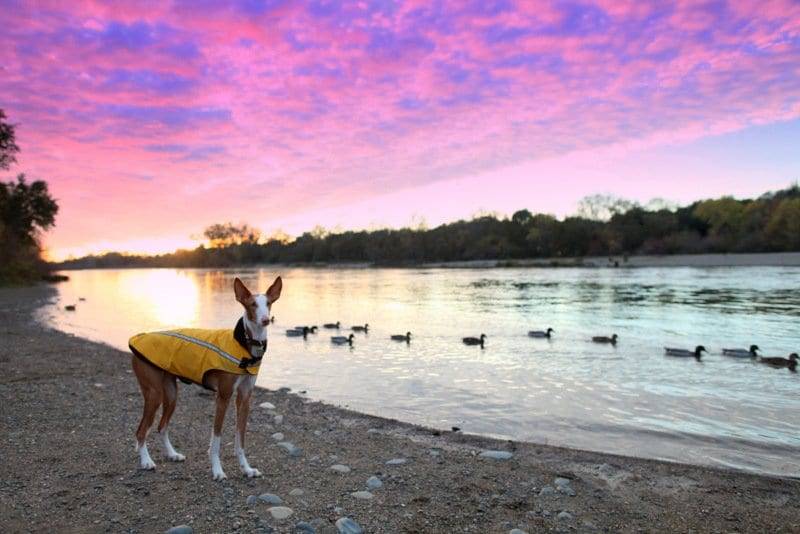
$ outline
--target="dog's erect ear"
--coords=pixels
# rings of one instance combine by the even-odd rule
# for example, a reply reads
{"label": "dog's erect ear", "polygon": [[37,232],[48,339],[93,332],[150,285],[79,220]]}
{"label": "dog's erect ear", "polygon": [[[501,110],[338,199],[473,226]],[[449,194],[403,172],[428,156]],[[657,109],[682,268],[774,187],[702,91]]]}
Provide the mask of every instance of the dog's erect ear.
{"label": "dog's erect ear", "polygon": [[237,301],[244,305],[248,304],[252,298],[251,293],[237,276],[234,281],[234,288],[235,296]]}
{"label": "dog's erect ear", "polygon": [[276,301],[280,296],[282,288],[282,280],[279,275],[276,279],[266,292],[267,300],[270,305]]}

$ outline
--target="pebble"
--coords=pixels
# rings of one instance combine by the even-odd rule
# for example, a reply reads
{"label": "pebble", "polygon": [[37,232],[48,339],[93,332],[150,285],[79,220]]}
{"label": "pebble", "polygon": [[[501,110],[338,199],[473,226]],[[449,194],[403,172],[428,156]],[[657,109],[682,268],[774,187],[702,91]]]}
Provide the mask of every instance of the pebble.
{"label": "pebble", "polygon": [[306,534],[316,534],[316,530],[309,522],[301,521],[296,524],[294,528],[295,532],[298,532]]}
{"label": "pebble", "polygon": [[246,503],[249,505],[255,505],[258,501],[258,496],[254,495],[249,495],[246,500]]}
{"label": "pebble", "polygon": [[333,508],[334,513],[338,515],[342,515],[344,513],[344,509],[342,507],[336,506]]}
{"label": "pebble", "polygon": [[275,410],[276,408],[277,407],[273,404],[269,402],[263,402],[258,406],[261,408],[269,410]]}
{"label": "pebble", "polygon": [[571,496],[576,496],[576,492],[571,485],[571,480],[566,478],[561,477],[557,477],[554,481],[558,492],[564,494]]}
{"label": "pebble", "polygon": [[286,519],[292,515],[293,511],[291,508],[283,506],[275,506],[268,509],[269,512],[275,520],[276,519],[281,520]]}
{"label": "pebble", "polygon": [[274,494],[268,493],[264,493],[259,495],[258,499],[269,504],[275,505],[279,505],[283,503],[282,499],[278,496]]}
{"label": "pebble", "polygon": [[379,489],[383,486],[383,482],[376,476],[372,476],[367,479],[366,484],[367,488],[371,490]]}
{"label": "pebble", "polygon": [[187,525],[178,525],[180,526],[175,526],[166,531],[169,534],[193,534],[193,528]]}
{"label": "pebble", "polygon": [[566,511],[561,511],[557,516],[558,519],[564,521],[568,521],[573,519],[573,515]]}
{"label": "pebble", "polygon": [[546,485],[541,490],[539,494],[539,496],[546,496],[555,494],[555,490],[552,486]]}
{"label": "pebble", "polygon": [[506,451],[492,450],[488,450],[480,453],[481,457],[493,459],[498,460],[507,460],[513,458],[513,453]]}
{"label": "pebble", "polygon": [[302,453],[302,449],[298,447],[292,443],[287,441],[278,442],[277,446],[281,447],[287,451],[291,457],[299,457]]}
{"label": "pebble", "polygon": [[510,529],[509,534],[528,534],[527,532],[520,529],[515,528],[511,530]]}
{"label": "pebble", "polygon": [[396,458],[390,460],[386,462],[386,465],[396,466],[397,465],[402,465],[406,463],[407,463],[407,459],[403,458]]}
{"label": "pebble", "polygon": [[367,491],[358,491],[351,493],[352,496],[358,499],[364,500],[368,500],[373,498],[373,494],[371,492]]}
{"label": "pebble", "polygon": [[340,473],[348,473],[352,470],[351,469],[350,467],[342,464],[335,464],[330,467],[330,469]]}
{"label": "pebble", "polygon": [[282,424],[284,420],[284,416],[279,414],[274,417],[274,422],[277,426],[278,425]]}
{"label": "pebble", "polygon": [[300,496],[304,495],[304,490],[299,488],[294,488],[296,489],[292,489],[289,493],[289,495],[294,496]]}
{"label": "pebble", "polygon": [[271,435],[272,439],[273,439],[276,441],[283,441],[285,436],[284,435],[284,434],[280,432],[276,432]]}
{"label": "pebble", "polygon": [[363,528],[357,523],[353,520],[348,517],[343,517],[336,521],[336,526],[340,534],[363,534]]}

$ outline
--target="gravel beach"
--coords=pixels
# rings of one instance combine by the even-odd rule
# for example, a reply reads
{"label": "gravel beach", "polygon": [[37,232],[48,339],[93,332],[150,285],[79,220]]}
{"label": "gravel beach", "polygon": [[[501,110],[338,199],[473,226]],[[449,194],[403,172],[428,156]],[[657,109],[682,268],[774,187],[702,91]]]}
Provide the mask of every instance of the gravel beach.
{"label": "gravel beach", "polygon": [[[233,404],[223,432],[223,465],[229,478],[221,483],[212,481],[207,451],[214,405],[212,394],[196,386],[179,385],[179,402],[169,430],[173,445],[188,458],[182,463],[167,462],[153,436],[148,441],[157,470],[139,471],[133,435],[141,413],[142,398],[130,369],[130,354],[56,331],[32,318],[35,309],[55,295],[50,287],[0,289],[0,421],[3,437],[0,441],[0,528],[1,532],[162,532],[184,524],[195,532],[412,533],[441,532],[503,533],[538,532],[800,532],[800,480],[772,478],[734,472],[444,432],[361,414],[310,400],[287,390],[256,390],[248,430],[248,458],[265,476],[257,479],[242,478],[233,451]],[[260,372],[270,373],[268,357]]]}

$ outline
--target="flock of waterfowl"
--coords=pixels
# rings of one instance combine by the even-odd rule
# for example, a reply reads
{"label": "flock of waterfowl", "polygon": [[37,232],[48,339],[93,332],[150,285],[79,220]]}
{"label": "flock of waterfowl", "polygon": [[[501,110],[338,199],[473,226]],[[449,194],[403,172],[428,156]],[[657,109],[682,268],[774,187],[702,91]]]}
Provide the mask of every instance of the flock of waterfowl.
{"label": "flock of waterfowl", "polygon": [[[791,353],[788,358],[776,357],[764,357],[757,353],[761,349],[756,345],[752,345],[747,349],[737,348],[733,349],[723,348],[721,354],[728,357],[739,358],[745,358],[777,368],[787,368],[795,373],[798,362],[798,353]],[[691,357],[700,362],[703,352],[709,353],[704,346],[699,345],[693,350],[678,348],[665,347],[665,355],[673,357]],[[286,331],[287,337],[305,337],[318,331],[317,326],[297,326]],[[484,333],[477,337],[463,337],[462,341],[464,345],[484,347],[487,336]],[[600,344],[608,344],[616,346],[619,338],[616,333],[609,336],[593,336],[590,341]],[[337,345],[352,345],[356,336],[352,333],[347,336],[331,336],[331,343]],[[552,327],[545,330],[533,330],[528,332],[529,337],[550,339],[555,332]],[[410,331],[405,334],[390,335],[390,339],[394,341],[410,343],[412,335]],[[351,326],[352,332],[369,333],[369,324]],[[341,323],[337,321],[336,323],[327,323],[322,326],[326,329],[341,330]]]}

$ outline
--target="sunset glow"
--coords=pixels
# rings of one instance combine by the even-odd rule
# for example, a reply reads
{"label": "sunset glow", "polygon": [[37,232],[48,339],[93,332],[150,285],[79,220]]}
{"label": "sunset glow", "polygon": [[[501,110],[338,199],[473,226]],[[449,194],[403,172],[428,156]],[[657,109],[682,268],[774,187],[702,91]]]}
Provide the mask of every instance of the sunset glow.
{"label": "sunset glow", "polygon": [[724,194],[755,195],[800,180],[800,3],[793,0],[712,2],[657,2],[597,0],[580,4],[519,1],[372,2],[196,1],[111,3],[0,0],[0,106],[18,127],[19,164],[0,176],[5,181],[20,172],[48,182],[61,207],[55,228],[44,240],[51,259],[111,250],[157,253],[197,245],[204,226],[223,221],[246,222],[269,234],[278,228],[295,235],[318,224],[346,229],[405,225],[424,219],[429,226],[488,210],[509,213],[521,207],[561,215],[572,212],[581,196],[603,192],[644,201],[657,196],[680,202]]}

